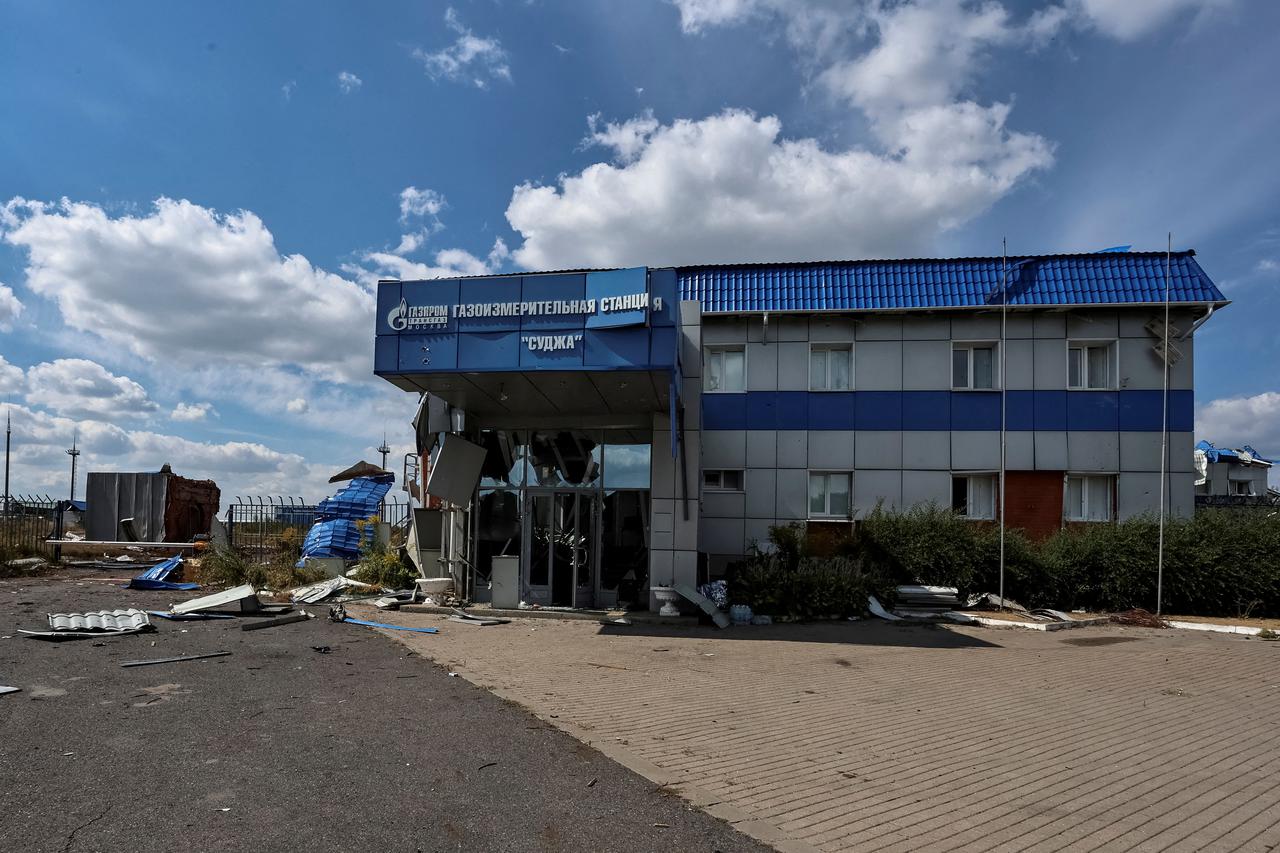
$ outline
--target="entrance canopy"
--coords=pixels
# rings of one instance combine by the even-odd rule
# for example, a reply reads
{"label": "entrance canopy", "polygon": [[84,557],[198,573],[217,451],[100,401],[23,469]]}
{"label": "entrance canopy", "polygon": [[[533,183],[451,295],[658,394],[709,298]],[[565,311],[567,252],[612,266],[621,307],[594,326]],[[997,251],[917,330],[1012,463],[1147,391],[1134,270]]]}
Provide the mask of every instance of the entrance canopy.
{"label": "entrance canopy", "polygon": [[468,412],[484,415],[550,416],[592,414],[634,414],[668,410],[673,392],[678,395],[679,349],[675,270],[631,269],[379,283],[374,372],[404,390],[427,391]]}
{"label": "entrance canopy", "polygon": [[383,377],[404,390],[426,391],[474,415],[568,416],[612,414],[633,415],[669,410],[672,376],[671,370],[643,371],[612,370],[579,372],[515,371],[391,375]]}

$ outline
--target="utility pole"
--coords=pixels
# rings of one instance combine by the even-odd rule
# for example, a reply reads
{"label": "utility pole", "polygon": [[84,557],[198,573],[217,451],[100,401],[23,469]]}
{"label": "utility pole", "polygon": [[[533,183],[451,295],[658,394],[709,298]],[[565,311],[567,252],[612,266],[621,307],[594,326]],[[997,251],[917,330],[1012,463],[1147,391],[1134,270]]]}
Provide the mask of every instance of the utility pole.
{"label": "utility pole", "polygon": [[10,458],[11,436],[11,410],[6,406],[6,429],[5,452],[4,481],[4,493],[3,497],[4,505],[4,515],[7,520],[9,515],[10,503]]}
{"label": "utility pole", "polygon": [[75,500],[77,461],[78,456],[81,454],[76,445],[78,436],[78,429],[73,435],[73,447],[65,451],[71,458],[71,473],[70,502]]}
{"label": "utility pole", "polygon": [[382,460],[381,466],[384,471],[387,470],[387,464],[388,456],[391,450],[387,444],[385,430],[381,446],[376,451],[381,454]]}

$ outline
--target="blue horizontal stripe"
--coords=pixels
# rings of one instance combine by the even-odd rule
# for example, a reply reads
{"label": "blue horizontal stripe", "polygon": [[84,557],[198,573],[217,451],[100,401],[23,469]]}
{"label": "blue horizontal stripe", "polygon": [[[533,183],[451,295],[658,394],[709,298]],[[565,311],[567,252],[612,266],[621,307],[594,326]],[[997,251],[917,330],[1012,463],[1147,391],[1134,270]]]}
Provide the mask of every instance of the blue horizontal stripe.
{"label": "blue horizontal stripe", "polygon": [[[702,399],[702,427],[706,430],[848,430],[979,431],[1000,430],[1000,392],[971,391],[858,391],[852,392],[756,391],[733,394],[703,394]],[[1008,391],[1006,402],[1006,424],[1009,431],[1160,431],[1162,421],[1161,390],[1082,391],[1023,391]],[[1191,390],[1170,390],[1169,429],[1176,432],[1192,431],[1194,422],[1194,396]]]}

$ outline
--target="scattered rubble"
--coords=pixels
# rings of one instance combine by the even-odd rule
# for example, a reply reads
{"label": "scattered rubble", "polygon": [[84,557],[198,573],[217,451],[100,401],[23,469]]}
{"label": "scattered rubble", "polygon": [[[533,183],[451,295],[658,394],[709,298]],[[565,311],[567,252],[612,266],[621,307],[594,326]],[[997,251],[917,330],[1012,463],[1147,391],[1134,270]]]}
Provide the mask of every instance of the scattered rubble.
{"label": "scattered rubble", "polygon": [[188,655],[157,659],[148,659],[127,661],[120,664],[121,668],[126,668],[206,659],[227,656],[233,654],[229,651],[219,651],[215,652],[195,655]]}
{"label": "scattered rubble", "polygon": [[1161,618],[1141,608],[1135,608],[1111,616],[1112,621],[1122,625],[1153,628],[1168,628],[1168,624]]}

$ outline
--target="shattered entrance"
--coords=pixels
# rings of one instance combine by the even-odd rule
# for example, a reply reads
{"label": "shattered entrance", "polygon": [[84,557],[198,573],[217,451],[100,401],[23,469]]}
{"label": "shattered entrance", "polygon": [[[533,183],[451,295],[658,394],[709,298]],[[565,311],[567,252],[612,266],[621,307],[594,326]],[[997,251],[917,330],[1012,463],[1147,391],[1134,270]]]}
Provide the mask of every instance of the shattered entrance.
{"label": "shattered entrance", "polygon": [[610,607],[646,601],[649,533],[649,494],[650,438],[648,430],[510,430],[482,429],[479,442],[488,450],[477,505],[474,593],[475,600],[486,600],[496,557],[520,557],[520,600],[528,605],[571,607]]}

